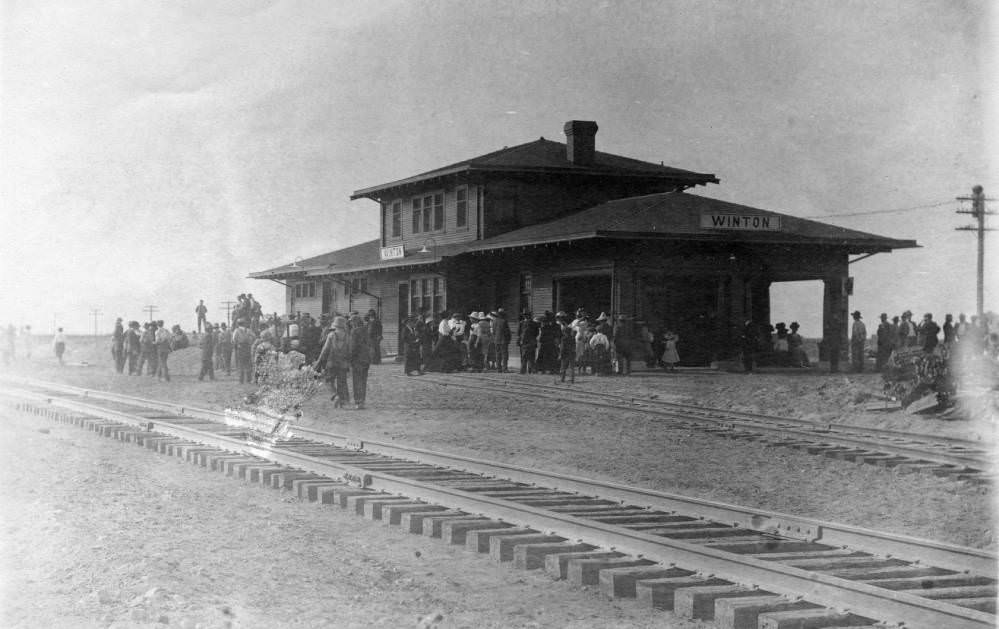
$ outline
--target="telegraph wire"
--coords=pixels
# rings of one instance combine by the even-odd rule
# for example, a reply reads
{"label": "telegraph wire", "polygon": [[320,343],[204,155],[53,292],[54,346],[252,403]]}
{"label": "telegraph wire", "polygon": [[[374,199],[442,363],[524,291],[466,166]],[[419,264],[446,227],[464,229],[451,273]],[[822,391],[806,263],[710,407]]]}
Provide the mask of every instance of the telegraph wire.
{"label": "telegraph wire", "polygon": [[813,219],[836,218],[846,217],[863,216],[903,212],[940,207],[954,203],[954,199],[935,203],[891,209],[865,211],[837,214],[832,214],[813,216],[803,216],[800,218]]}

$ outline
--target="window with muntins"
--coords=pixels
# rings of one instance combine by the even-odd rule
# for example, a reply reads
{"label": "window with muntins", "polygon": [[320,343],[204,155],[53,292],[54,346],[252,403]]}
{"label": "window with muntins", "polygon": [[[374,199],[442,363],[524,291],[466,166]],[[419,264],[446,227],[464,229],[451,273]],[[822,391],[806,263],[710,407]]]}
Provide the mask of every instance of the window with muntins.
{"label": "window with muntins", "polygon": [[438,192],[411,199],[412,209],[412,233],[417,234],[435,231],[443,231],[445,227],[444,214],[444,192]]}
{"label": "window with muntins", "polygon": [[300,283],[295,285],[295,298],[314,298],[316,295],[316,287],[315,282],[308,282],[306,283]]}
{"label": "window with muntins", "polygon": [[402,206],[401,202],[397,201],[392,203],[391,210],[391,237],[396,238],[400,237],[402,234],[402,229],[401,225],[402,221]]}
{"label": "window with muntins", "polygon": [[444,309],[446,292],[446,282],[443,278],[415,278],[410,280],[410,312],[416,314],[429,314],[435,317]]}
{"label": "window with muntins", "polygon": [[459,228],[467,227],[467,216],[468,212],[467,195],[467,188],[456,188],[456,226]]}
{"label": "window with muntins", "polygon": [[437,193],[433,195],[433,221],[434,225],[433,229],[436,231],[441,231],[444,227],[444,210],[443,193]]}
{"label": "window with muntins", "polygon": [[415,234],[420,233],[422,224],[422,207],[420,198],[412,198],[412,232]]}
{"label": "window with muntins", "polygon": [[431,222],[432,196],[428,195],[423,198],[422,204],[423,208],[422,219],[422,231],[427,232],[431,231]]}

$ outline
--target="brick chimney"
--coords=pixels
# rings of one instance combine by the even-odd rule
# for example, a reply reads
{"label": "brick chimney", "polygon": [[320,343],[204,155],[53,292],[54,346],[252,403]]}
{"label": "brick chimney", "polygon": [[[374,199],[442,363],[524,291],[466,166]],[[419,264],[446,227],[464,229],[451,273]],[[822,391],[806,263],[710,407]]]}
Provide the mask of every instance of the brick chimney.
{"label": "brick chimney", "polygon": [[595,121],[587,121],[573,120],[565,123],[564,130],[566,136],[567,156],[568,161],[577,165],[592,165],[594,161],[595,149],[595,136],[599,127]]}

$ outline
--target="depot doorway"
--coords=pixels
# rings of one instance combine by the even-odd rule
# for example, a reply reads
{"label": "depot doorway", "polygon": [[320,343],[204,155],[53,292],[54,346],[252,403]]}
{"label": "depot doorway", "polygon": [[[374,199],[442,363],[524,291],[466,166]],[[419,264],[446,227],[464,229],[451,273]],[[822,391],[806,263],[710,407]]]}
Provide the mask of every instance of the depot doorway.
{"label": "depot doorway", "polygon": [[646,325],[655,338],[659,339],[669,330],[679,336],[678,350],[681,366],[709,366],[718,352],[718,294],[717,283],[701,277],[676,277],[657,274],[646,274],[640,278],[638,318]]}

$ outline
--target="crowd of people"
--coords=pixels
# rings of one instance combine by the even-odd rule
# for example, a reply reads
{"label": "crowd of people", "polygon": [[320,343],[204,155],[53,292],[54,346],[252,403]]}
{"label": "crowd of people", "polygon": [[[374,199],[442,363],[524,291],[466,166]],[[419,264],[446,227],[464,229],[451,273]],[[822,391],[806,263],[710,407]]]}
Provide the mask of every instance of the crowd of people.
{"label": "crowd of people", "polygon": [[[276,364],[280,353],[296,352],[302,355],[299,363],[326,377],[330,381],[335,407],[347,407],[351,402],[351,388],[355,408],[363,408],[365,403],[368,365],[381,363],[382,324],[373,309],[364,317],[355,312],[347,316],[324,316],[317,321],[307,313],[282,317],[275,314],[264,317],[258,303],[248,294],[239,296],[233,315],[233,325],[223,322],[211,323],[202,299],[195,309],[197,331],[192,333],[194,341],[176,324],[168,333],[162,320],[141,325],[136,321],[130,322],[126,328],[118,318],[112,337],[111,349],[116,370],[123,374],[127,365],[129,375],[142,375],[144,367],[147,374],[170,381],[168,359],[171,352],[197,343],[201,361],[198,380],[216,380],[216,369],[232,376],[234,367],[241,383],[257,383],[266,377],[268,365]],[[346,376],[350,373],[353,386],[348,386]]]}
{"label": "crowd of people", "polygon": [[528,311],[521,313],[514,337],[507,315],[502,307],[487,313],[482,311],[442,313],[436,317],[411,315],[406,319],[400,341],[406,375],[421,374],[427,371],[455,372],[461,371],[505,373],[509,371],[509,347],[514,340],[520,352],[520,374],[545,373],[573,381],[577,372],[605,376],[613,374],[630,375],[633,361],[641,360],[649,367],[659,366],[673,372],[680,361],[678,349],[679,336],[669,329],[653,332],[646,323],[623,315],[612,318],[602,311],[596,317],[579,308],[572,317],[565,312],[534,314]]}
{"label": "crowd of people", "polygon": [[[994,359],[999,357],[999,322],[990,320],[988,316],[971,316],[970,320],[963,312],[955,322],[952,314],[946,314],[942,326],[934,319],[932,313],[925,313],[919,322],[913,321],[913,313],[908,310],[890,319],[886,313],[880,313],[878,326],[873,336],[875,369],[882,372],[893,352],[915,348],[927,353],[941,352],[947,355],[953,354],[963,359],[986,354]],[[851,314],[854,320],[851,329],[851,355],[854,371],[863,371],[868,349],[869,338],[860,312],[856,311]]]}
{"label": "crowd of people", "polygon": [[789,325],[784,323],[757,325],[751,318],[745,322],[740,336],[741,354],[744,373],[751,373],[758,364],[765,364],[771,366],[801,368],[809,368],[810,362],[804,344],[804,339],[800,333],[800,324],[793,320]]}

